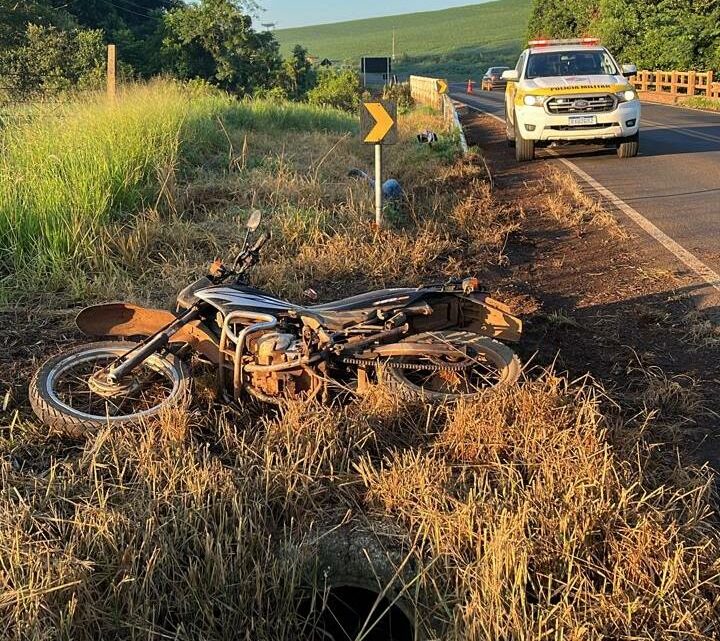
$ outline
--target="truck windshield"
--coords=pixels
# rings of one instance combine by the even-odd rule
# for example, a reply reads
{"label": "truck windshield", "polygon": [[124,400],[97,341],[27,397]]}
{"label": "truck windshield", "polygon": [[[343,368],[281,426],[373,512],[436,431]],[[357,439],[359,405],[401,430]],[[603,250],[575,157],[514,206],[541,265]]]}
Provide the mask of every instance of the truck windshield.
{"label": "truck windshield", "polygon": [[528,61],[526,73],[526,78],[530,79],[546,77],[560,77],[586,75],[618,75],[618,70],[611,57],[605,52],[601,50],[585,51],[574,51],[548,52],[531,54]]}

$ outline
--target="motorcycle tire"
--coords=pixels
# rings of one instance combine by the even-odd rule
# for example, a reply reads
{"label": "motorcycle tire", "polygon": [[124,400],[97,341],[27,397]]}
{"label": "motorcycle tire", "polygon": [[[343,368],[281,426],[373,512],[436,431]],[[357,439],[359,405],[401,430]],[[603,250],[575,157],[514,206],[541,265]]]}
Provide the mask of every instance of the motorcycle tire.
{"label": "motorcycle tire", "polygon": [[[114,359],[125,354],[138,344],[128,341],[105,341],[78,346],[48,359],[40,368],[32,379],[29,389],[29,398],[34,413],[46,425],[72,436],[79,437],[103,427],[136,424],[156,416],[168,408],[176,405],[188,396],[190,385],[189,368],[173,354],[153,354],[137,370],[146,372],[146,379],[153,379],[153,392],[162,392],[162,397],[155,401],[145,386],[122,398],[117,396],[111,401],[94,393],[84,382],[82,369],[99,368],[104,361],[110,362]],[[138,407],[123,414],[112,412],[112,408],[118,412],[128,400]],[[164,378],[164,383],[155,380],[160,377]]]}
{"label": "motorcycle tire", "polygon": [[[438,382],[434,380],[425,385],[422,380],[422,370],[404,369],[400,367],[381,367],[379,379],[391,387],[397,393],[407,398],[416,398],[435,403],[450,402],[466,398],[480,397],[484,394],[491,393],[516,383],[521,376],[522,368],[519,358],[509,347],[491,338],[464,331],[443,331],[425,333],[406,339],[411,342],[439,342],[452,345],[473,355],[478,367],[486,368],[485,361],[489,363],[494,371],[493,379],[480,389],[469,381],[465,381],[467,387],[464,391],[454,392],[449,389],[438,389]],[[446,382],[440,381],[442,385],[448,386]]]}

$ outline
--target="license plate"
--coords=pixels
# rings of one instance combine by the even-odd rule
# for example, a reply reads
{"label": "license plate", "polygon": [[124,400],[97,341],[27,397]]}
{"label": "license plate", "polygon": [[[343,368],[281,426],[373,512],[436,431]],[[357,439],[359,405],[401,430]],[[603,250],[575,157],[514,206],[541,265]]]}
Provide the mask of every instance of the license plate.
{"label": "license plate", "polygon": [[593,125],[597,124],[597,116],[569,116],[569,124],[574,126],[583,125]]}

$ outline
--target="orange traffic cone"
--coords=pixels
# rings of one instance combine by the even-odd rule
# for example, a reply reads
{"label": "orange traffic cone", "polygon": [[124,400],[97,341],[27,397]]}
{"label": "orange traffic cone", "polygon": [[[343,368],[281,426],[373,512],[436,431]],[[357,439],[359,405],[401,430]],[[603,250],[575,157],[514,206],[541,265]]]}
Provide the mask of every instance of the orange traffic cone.
{"label": "orange traffic cone", "polygon": [[469,79],[467,84],[467,88],[466,92],[468,95],[472,95],[473,93],[473,88],[474,82],[470,79]]}

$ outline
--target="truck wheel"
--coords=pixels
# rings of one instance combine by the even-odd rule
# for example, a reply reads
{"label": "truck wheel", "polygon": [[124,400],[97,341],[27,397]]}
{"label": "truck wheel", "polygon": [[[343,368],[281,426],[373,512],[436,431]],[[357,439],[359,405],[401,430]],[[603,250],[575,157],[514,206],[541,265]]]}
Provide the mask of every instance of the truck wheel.
{"label": "truck wheel", "polygon": [[519,162],[523,162],[532,161],[535,156],[535,141],[531,140],[527,140],[523,138],[516,121],[514,126],[515,136],[515,150],[516,160]]}
{"label": "truck wheel", "polygon": [[617,151],[618,157],[622,159],[636,157],[639,151],[639,133],[634,135],[620,140],[617,145]]}
{"label": "truck wheel", "polygon": [[507,111],[507,107],[506,106],[505,113],[506,137],[507,144],[509,148],[514,149],[515,147],[515,140],[513,131],[511,128],[509,115]]}

